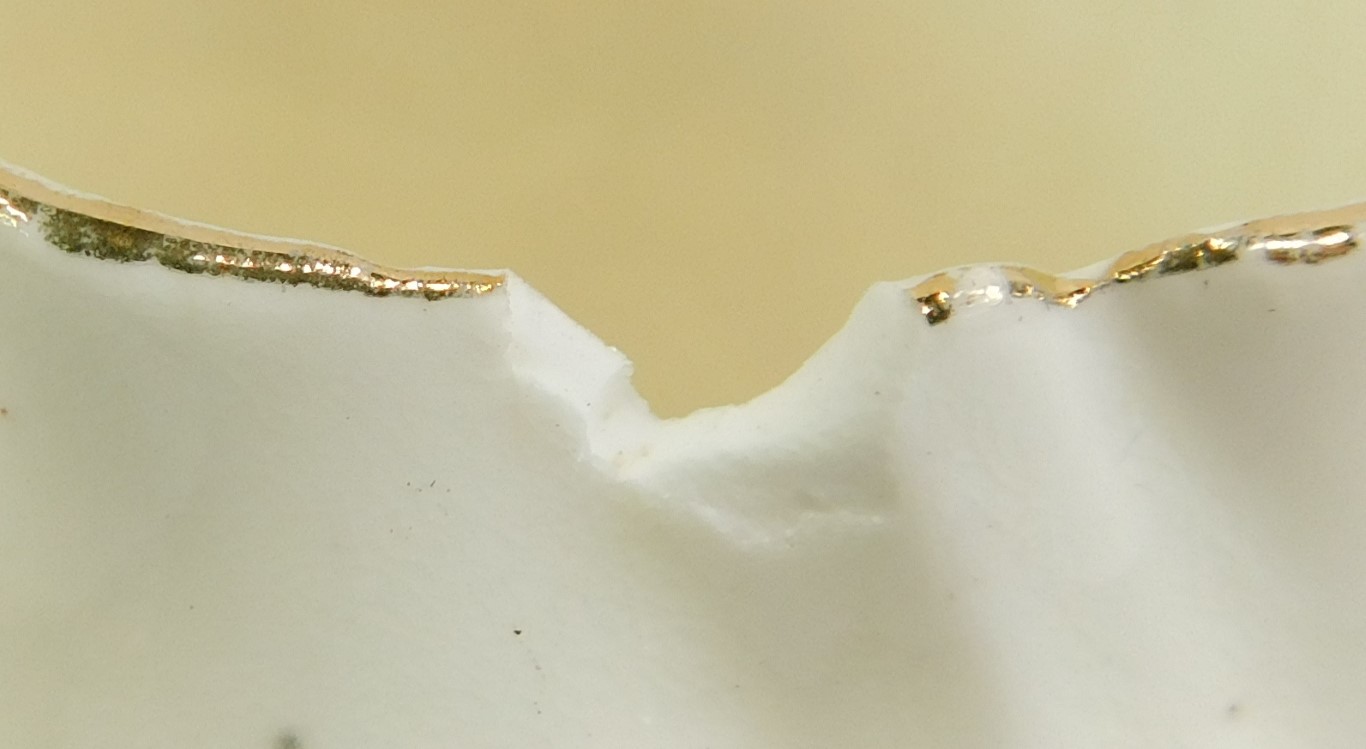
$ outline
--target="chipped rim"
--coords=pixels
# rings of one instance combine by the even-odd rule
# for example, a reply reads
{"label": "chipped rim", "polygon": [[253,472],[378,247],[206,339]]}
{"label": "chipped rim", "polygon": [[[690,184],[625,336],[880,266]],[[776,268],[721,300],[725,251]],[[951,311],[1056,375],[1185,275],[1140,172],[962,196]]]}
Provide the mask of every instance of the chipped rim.
{"label": "chipped rim", "polygon": [[251,280],[360,292],[372,296],[408,296],[432,300],[483,296],[502,287],[507,280],[504,274],[463,271],[402,269],[374,263],[339,248],[306,241],[265,237],[237,232],[116,204],[104,199],[71,191],[26,171],[0,162],[0,227],[36,226],[48,242],[67,252],[116,262],[152,262],[187,273],[230,276]]}

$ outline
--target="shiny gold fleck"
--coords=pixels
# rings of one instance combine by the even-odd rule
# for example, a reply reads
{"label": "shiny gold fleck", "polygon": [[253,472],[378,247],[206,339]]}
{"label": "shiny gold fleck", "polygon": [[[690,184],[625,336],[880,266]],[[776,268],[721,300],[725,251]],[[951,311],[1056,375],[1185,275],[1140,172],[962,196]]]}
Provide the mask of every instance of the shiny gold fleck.
{"label": "shiny gold fleck", "polygon": [[1202,256],[1204,267],[1213,267],[1237,260],[1239,248],[1242,242],[1238,238],[1216,237],[1208,237],[1203,243]]}
{"label": "shiny gold fleck", "polygon": [[1125,283],[1198,270],[1237,260],[1240,241],[1236,238],[1213,236],[1188,235],[1121,255],[1111,266],[1103,282]]}
{"label": "shiny gold fleck", "polygon": [[1162,276],[1202,269],[1229,262],[1237,259],[1238,240],[1234,239],[1210,236],[1197,238],[1192,241],[1178,241],[1169,243],[1157,267],[1157,273]]}
{"label": "shiny gold fleck", "polygon": [[1002,269],[1010,289],[1011,296],[1018,298],[1030,297],[1071,308],[1076,306],[1094,291],[1097,286],[1097,282],[1055,276],[1039,270],[1023,266],[1009,266]]}
{"label": "shiny gold fleck", "polygon": [[1165,251],[1161,246],[1153,246],[1139,251],[1131,251],[1120,256],[1112,265],[1108,275],[1109,279],[1116,283],[1126,283],[1145,279],[1155,272],[1163,262]]}
{"label": "shiny gold fleck", "polygon": [[932,276],[911,289],[910,294],[919,306],[920,313],[930,325],[937,325],[948,320],[952,312],[952,295],[957,284],[947,272]]}
{"label": "shiny gold fleck", "polygon": [[12,228],[16,228],[22,224],[26,224],[30,219],[30,211],[23,201],[11,198],[0,191],[0,223]]}
{"label": "shiny gold fleck", "polygon": [[1157,269],[1158,275],[1168,275],[1195,270],[1200,267],[1200,253],[1198,245],[1181,245],[1167,250],[1163,255]]}
{"label": "shiny gold fleck", "polygon": [[1282,265],[1299,264],[1315,264],[1344,256],[1355,250],[1359,243],[1352,226],[1325,226],[1308,231],[1278,233],[1256,238],[1251,243],[1252,247],[1261,251],[1269,261]]}

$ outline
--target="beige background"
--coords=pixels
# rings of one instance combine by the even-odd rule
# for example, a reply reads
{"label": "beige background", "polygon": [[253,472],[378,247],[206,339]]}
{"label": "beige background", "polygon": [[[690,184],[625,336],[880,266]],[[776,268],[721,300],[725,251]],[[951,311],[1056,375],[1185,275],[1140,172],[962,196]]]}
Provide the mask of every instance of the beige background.
{"label": "beige background", "polygon": [[84,2],[0,3],[0,157],[116,200],[239,229],[323,240],[387,263],[512,268],[637,363],[636,385],[663,415],[748,398],[775,385],[836,330],[867,285],[968,262],[1010,259],[1062,271],[1192,228],[1366,197],[1366,4],[1247,2],[842,2],[375,2],[282,3],[277,0]]}

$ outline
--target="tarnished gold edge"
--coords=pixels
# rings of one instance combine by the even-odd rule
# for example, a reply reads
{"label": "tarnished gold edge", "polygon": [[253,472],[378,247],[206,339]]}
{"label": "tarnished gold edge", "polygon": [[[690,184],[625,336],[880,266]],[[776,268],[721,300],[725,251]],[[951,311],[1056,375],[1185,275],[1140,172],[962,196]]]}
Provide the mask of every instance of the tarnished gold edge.
{"label": "tarnished gold edge", "polygon": [[374,296],[420,297],[430,300],[477,297],[504,286],[506,276],[471,272],[405,270],[378,265],[338,249],[310,243],[258,237],[186,222],[92,198],[78,197],[0,167],[0,227],[36,226],[48,242],[69,253],[122,262],[153,262],[186,273],[232,276],[245,279],[359,292]]}
{"label": "tarnished gold edge", "polygon": [[1251,254],[1278,265],[1315,264],[1342,257],[1356,250],[1360,243],[1357,225],[1366,220],[1366,203],[1346,207],[1253,221],[1229,229],[1206,234],[1185,235],[1120,255],[1098,279],[1059,276],[1026,266],[1000,266],[995,269],[1000,275],[999,288],[983,289],[979,278],[962,283],[952,272],[937,273],[912,286],[907,292],[929,325],[938,325],[950,319],[958,305],[968,306],[982,299],[1029,298],[1072,309],[1106,286],[1136,282],[1221,266]]}
{"label": "tarnished gold edge", "polygon": [[[179,271],[359,292],[374,296],[403,296],[436,299],[481,296],[505,285],[504,275],[456,271],[425,271],[391,268],[375,264],[339,249],[311,243],[254,236],[188,222],[60,190],[0,165],[0,226],[36,225],[50,243],[66,252],[121,262],[154,262]],[[1001,284],[984,289],[979,283],[964,285],[952,271],[934,274],[907,290],[929,325],[938,325],[950,319],[957,306],[1012,297],[1033,299],[1073,309],[1101,288],[1219,266],[1253,253],[1276,265],[1316,264],[1355,252],[1360,243],[1356,225],[1366,220],[1366,204],[1258,220],[1214,233],[1185,235],[1120,255],[1098,279],[1060,276],[1026,266],[998,266]]]}

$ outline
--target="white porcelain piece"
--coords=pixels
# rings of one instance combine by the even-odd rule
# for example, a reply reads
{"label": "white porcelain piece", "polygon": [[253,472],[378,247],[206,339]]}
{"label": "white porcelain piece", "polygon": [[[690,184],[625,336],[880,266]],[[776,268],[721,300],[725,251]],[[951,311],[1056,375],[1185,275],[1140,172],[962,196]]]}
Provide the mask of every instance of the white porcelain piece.
{"label": "white porcelain piece", "polygon": [[1017,267],[975,267],[871,288],[842,331],[784,384],[750,403],[659,421],[630,386],[630,364],[509,272],[390,271],[317,245],[253,238],[112,206],[8,169],[0,187],[0,746],[57,749],[448,749],[452,747],[1353,747],[1366,735],[1366,466],[1366,345],[1366,261],[1356,250],[1362,208],[1280,219],[1173,240],[1063,278]]}

